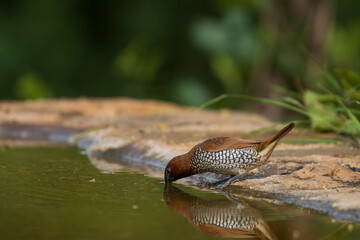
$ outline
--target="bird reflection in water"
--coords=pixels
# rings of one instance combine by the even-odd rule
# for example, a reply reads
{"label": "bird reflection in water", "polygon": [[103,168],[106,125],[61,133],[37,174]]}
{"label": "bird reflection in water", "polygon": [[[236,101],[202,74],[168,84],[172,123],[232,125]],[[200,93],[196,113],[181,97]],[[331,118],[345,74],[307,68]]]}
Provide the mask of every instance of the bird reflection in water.
{"label": "bird reflection in water", "polygon": [[196,228],[203,233],[214,237],[227,238],[247,238],[256,237],[268,240],[277,239],[271,230],[268,224],[261,213],[257,210],[249,206],[245,203],[235,199],[226,194],[224,195],[229,199],[204,200],[186,193],[175,187],[170,184],[166,184],[164,191],[164,199],[166,203],[173,211],[178,213],[184,217]]}

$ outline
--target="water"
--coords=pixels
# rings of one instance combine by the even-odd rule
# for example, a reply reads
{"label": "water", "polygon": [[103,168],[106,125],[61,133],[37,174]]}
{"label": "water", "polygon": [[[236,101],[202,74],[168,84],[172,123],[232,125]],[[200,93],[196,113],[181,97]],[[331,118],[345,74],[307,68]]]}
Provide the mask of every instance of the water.
{"label": "water", "polygon": [[[87,158],[79,153],[79,149],[64,147],[41,147],[37,148],[0,148],[0,239],[173,239],[211,239],[216,237],[247,237],[264,236],[281,239],[360,239],[360,228],[357,224],[337,222],[322,214],[286,205],[280,205],[258,200],[246,200],[231,196],[202,191],[178,185],[165,187],[160,179],[149,178],[140,174],[125,172],[113,174],[103,174],[93,167]],[[215,219],[225,219],[222,227],[210,224]],[[230,231],[227,227],[235,228]]]}

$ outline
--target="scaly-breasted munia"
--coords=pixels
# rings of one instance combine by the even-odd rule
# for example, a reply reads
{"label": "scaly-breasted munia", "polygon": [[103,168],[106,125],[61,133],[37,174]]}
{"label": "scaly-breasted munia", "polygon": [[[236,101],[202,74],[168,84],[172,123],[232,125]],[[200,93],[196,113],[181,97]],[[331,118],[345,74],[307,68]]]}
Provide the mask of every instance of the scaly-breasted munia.
{"label": "scaly-breasted munia", "polygon": [[167,165],[164,174],[165,182],[167,183],[199,173],[209,172],[232,175],[225,183],[218,184],[218,187],[223,188],[239,178],[245,173],[266,163],[280,139],[288,133],[294,128],[295,124],[292,122],[277,133],[275,135],[264,141],[257,141],[228,137],[219,137],[210,139],[198,144],[185,154],[174,157]]}

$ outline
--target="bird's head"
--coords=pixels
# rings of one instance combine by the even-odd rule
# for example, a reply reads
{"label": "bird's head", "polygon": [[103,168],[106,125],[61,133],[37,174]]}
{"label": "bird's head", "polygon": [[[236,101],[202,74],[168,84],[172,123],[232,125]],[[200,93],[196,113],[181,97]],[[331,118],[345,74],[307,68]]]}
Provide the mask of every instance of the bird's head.
{"label": "bird's head", "polygon": [[188,154],[182,154],[184,155],[177,156],[170,160],[165,169],[164,176],[165,182],[168,183],[172,182],[177,180],[194,174],[195,173],[191,170],[190,163],[190,158]]}

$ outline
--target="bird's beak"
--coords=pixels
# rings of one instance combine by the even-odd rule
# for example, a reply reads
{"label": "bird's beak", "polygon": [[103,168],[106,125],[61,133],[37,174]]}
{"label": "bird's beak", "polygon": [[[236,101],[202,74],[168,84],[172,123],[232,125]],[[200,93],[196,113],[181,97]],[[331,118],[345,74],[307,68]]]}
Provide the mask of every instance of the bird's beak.
{"label": "bird's beak", "polygon": [[164,175],[165,183],[169,183],[175,180],[174,179],[174,178],[171,173],[171,168],[167,167],[166,167]]}
{"label": "bird's beak", "polygon": [[171,183],[174,179],[168,175],[166,176],[165,177],[165,183]]}

